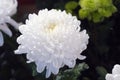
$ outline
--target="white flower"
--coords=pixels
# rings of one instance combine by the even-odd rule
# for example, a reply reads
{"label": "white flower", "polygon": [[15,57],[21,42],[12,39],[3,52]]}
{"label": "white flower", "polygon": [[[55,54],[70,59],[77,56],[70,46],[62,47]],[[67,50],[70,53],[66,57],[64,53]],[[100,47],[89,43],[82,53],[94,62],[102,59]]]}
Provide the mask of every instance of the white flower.
{"label": "white flower", "polygon": [[[17,23],[12,19],[11,18],[12,15],[16,13],[17,9],[17,1],[15,0],[0,0],[0,30],[7,34],[7,35],[11,37],[12,35],[12,33],[8,27],[6,23],[8,23],[12,25],[13,27],[17,29],[19,25],[18,23]],[[4,42],[2,33],[0,31],[0,46],[2,46]]]}
{"label": "white flower", "polygon": [[106,80],[120,80],[120,65],[118,64],[116,64],[113,69],[112,72],[112,74],[109,74],[109,72],[106,76]]}
{"label": "white flower", "polygon": [[0,0],[0,17],[1,15],[4,16],[11,16],[16,13],[17,9],[17,1],[15,0]]}
{"label": "white flower", "polygon": [[46,78],[48,78],[49,77],[51,73],[56,74],[59,72],[59,68],[63,67],[65,65],[70,66],[68,67],[72,68],[74,67],[76,63],[76,59],[80,59],[81,60],[85,59],[85,56],[82,56],[80,53],[87,48],[88,40],[89,37],[87,33],[86,35],[86,30],[80,31],[80,21],[78,21],[76,17],[71,15],[72,14],[68,14],[64,11],[57,10],[53,9],[48,11],[47,9],[43,10],[40,10],[38,14],[39,15],[34,14],[30,14],[28,20],[26,20],[26,24],[23,25],[19,27],[19,29],[22,34],[20,37],[18,37],[17,41],[20,45],[16,51],[15,52],[16,54],[20,54],[27,53],[27,58],[29,61],[27,62],[35,62],[35,63],[37,66],[37,70],[40,74],[46,67]]}

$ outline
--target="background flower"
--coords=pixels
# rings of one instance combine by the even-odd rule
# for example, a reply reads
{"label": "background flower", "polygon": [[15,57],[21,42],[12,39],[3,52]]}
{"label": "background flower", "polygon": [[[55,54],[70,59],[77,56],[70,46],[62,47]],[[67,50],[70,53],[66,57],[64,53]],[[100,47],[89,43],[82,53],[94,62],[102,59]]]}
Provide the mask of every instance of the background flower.
{"label": "background flower", "polygon": [[[18,25],[19,27],[18,23],[17,23],[12,19],[11,18],[12,15],[16,13],[17,9],[17,0],[0,0],[0,30],[7,34],[7,35],[11,37],[12,35],[12,33],[8,27],[6,23],[7,23],[11,24],[14,28],[18,29]],[[2,33],[0,31],[0,46],[2,46],[4,42]]]}
{"label": "background flower", "polygon": [[3,16],[11,16],[16,13],[17,9],[17,0],[0,0],[1,4],[0,2],[0,15]]}
{"label": "background flower", "polygon": [[[110,15],[111,17],[113,13],[117,12],[117,10],[116,5],[115,7],[112,0],[79,0],[79,2],[76,2],[77,0],[76,1],[74,0],[73,1],[69,1],[66,5],[65,7],[67,11],[77,16],[76,13],[77,12],[77,15],[78,13],[80,19],[85,19],[86,17],[89,21],[93,21],[94,23],[101,22],[105,19],[110,17]],[[76,11],[74,11],[75,9]]]}
{"label": "background flower", "polygon": [[109,72],[106,76],[106,80],[120,80],[120,65],[118,64],[116,64],[113,69],[112,72],[112,74],[109,74]]}
{"label": "background flower", "polygon": [[45,68],[45,66],[47,71],[46,74],[47,79],[50,75],[52,71],[53,74],[57,74],[59,72],[59,68],[63,67],[65,65],[70,66],[68,67],[72,68],[75,66],[77,57],[79,60],[85,59],[85,56],[82,56],[80,53],[87,48],[88,40],[89,37],[87,33],[86,35],[86,30],[80,31],[80,21],[78,21],[76,17],[66,13],[65,11],[55,10],[53,9],[49,11],[46,9],[44,10],[40,10],[38,14],[39,15],[34,14],[30,14],[28,20],[26,20],[26,24],[23,25],[19,27],[19,29],[22,34],[19,38],[18,36],[17,42],[21,45],[17,48],[19,49],[15,51],[16,54],[20,54],[27,53],[27,58],[29,61],[27,62],[35,62],[37,66],[37,71],[41,73]]}

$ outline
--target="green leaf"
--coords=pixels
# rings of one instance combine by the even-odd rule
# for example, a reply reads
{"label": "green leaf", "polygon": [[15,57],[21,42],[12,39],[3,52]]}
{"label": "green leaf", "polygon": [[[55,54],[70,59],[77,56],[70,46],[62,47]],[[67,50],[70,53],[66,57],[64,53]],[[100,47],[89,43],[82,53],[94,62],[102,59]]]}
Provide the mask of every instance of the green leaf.
{"label": "green leaf", "polygon": [[88,15],[88,11],[83,9],[80,9],[79,12],[79,17],[82,19],[86,18]]}
{"label": "green leaf", "polygon": [[110,9],[113,13],[116,12],[117,12],[117,8],[113,5],[112,6]]}
{"label": "green leaf", "polygon": [[97,10],[96,5],[93,0],[80,0],[79,2],[79,6],[80,5],[82,9],[86,9],[91,12],[96,10],[96,8]]}
{"label": "green leaf", "polygon": [[32,76],[34,76],[38,75],[37,71],[36,70],[36,65],[33,63],[28,64],[31,66],[32,70]]}
{"label": "green leaf", "polygon": [[112,0],[100,0],[101,7],[104,7],[112,5]]}
{"label": "green leaf", "polygon": [[78,3],[74,1],[71,1],[69,2],[65,5],[65,8],[68,10],[74,10],[78,5]]}
{"label": "green leaf", "polygon": [[73,11],[69,9],[65,11],[67,11],[67,12],[72,14],[73,12]]}
{"label": "green leaf", "polygon": [[94,12],[92,15],[93,21],[95,23],[100,22],[104,19],[103,18],[98,12]]}
{"label": "green leaf", "polygon": [[110,17],[112,14],[112,12],[107,9],[100,9],[102,8],[98,9],[98,13],[104,16],[105,17]]}
{"label": "green leaf", "polygon": [[102,77],[105,77],[106,73],[107,75],[107,70],[103,67],[102,66],[98,66],[97,68],[96,66],[96,70],[98,74]]}
{"label": "green leaf", "polygon": [[80,76],[82,71],[84,71],[84,70],[89,68],[87,64],[83,63],[81,63],[77,65],[72,69],[68,69],[64,71],[62,71],[57,75],[56,80],[77,80],[78,76]]}

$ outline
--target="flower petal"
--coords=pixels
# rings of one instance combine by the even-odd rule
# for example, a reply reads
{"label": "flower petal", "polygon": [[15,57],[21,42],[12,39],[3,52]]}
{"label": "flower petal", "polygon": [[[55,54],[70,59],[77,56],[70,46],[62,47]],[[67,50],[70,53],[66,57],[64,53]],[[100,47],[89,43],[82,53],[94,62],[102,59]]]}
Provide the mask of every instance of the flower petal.
{"label": "flower petal", "polygon": [[114,75],[114,80],[120,80],[120,75],[116,75],[115,77]]}
{"label": "flower petal", "polygon": [[37,66],[37,71],[40,73],[44,71],[45,67],[46,66],[44,62],[35,61],[37,62],[35,62]]}
{"label": "flower petal", "polygon": [[9,36],[11,37],[12,36],[12,32],[11,31],[6,24],[2,24],[0,27],[0,31],[1,30]]}
{"label": "flower petal", "polygon": [[68,67],[69,65],[69,68],[73,68],[75,65],[76,61],[72,59],[65,59],[64,62]]}
{"label": "flower petal", "polygon": [[113,75],[111,74],[107,74],[105,78],[107,80],[114,80]]}
{"label": "flower petal", "polygon": [[87,57],[86,56],[80,55],[78,55],[78,59],[83,60]]}
{"label": "flower petal", "polygon": [[54,64],[50,64],[52,74],[53,73],[54,74],[58,74],[60,66],[59,67],[57,66],[52,65]]}
{"label": "flower petal", "polygon": [[1,32],[0,33],[0,46],[2,46],[4,42],[3,40],[3,36]]}
{"label": "flower petal", "polygon": [[116,64],[113,69],[112,72],[114,74],[120,74],[120,65]]}
{"label": "flower petal", "polygon": [[46,73],[46,78],[48,78],[51,74],[51,68],[47,66]]}
{"label": "flower petal", "polygon": [[[15,49],[15,54],[22,54],[26,54],[26,47],[21,45],[21,47],[20,45],[16,51]],[[23,53],[21,53],[21,52],[22,52]]]}
{"label": "flower petal", "polygon": [[10,17],[8,15],[6,18],[5,16],[5,21],[10,24],[16,29],[19,29],[17,28],[21,25],[19,24],[14,20]]}

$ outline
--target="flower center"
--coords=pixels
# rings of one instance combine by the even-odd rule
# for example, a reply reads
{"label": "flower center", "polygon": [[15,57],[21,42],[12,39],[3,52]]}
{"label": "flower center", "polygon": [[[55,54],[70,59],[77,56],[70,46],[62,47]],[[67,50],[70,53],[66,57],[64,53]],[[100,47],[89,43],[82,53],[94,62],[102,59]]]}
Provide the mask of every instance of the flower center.
{"label": "flower center", "polygon": [[55,29],[56,25],[57,24],[52,23],[51,25],[50,23],[46,29],[46,32],[49,33],[50,33]]}
{"label": "flower center", "polygon": [[51,25],[47,28],[52,31],[53,31],[56,26],[55,24],[49,24]]}

